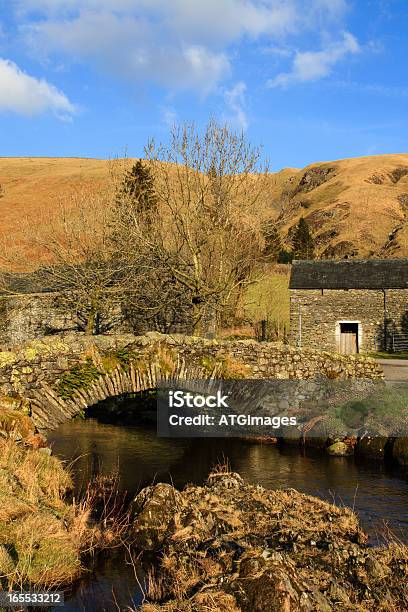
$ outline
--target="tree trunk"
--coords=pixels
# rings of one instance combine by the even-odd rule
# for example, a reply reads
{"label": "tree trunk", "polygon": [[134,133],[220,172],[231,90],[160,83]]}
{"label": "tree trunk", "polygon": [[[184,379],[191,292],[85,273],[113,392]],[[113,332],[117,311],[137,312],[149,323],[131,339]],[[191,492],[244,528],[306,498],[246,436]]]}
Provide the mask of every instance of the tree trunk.
{"label": "tree trunk", "polygon": [[202,316],[203,304],[201,303],[193,303],[193,335],[199,336],[202,335],[202,323],[203,325]]}
{"label": "tree trunk", "polygon": [[86,326],[85,331],[85,335],[89,336],[94,334],[95,323],[96,315],[96,311],[92,310],[89,315]]}

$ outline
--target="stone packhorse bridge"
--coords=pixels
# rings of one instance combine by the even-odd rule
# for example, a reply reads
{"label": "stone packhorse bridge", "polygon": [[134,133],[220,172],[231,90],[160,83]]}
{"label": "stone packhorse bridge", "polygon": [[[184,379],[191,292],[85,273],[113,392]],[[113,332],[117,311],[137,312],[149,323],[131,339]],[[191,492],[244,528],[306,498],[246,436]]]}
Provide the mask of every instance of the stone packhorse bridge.
{"label": "stone packhorse bridge", "polygon": [[66,420],[84,412],[90,406],[109,398],[156,388],[159,379],[189,380],[218,377],[234,379],[243,378],[266,379],[313,379],[318,375],[341,379],[352,378],[383,379],[382,369],[374,360],[363,357],[337,355],[310,349],[301,350],[275,343],[258,343],[254,341],[219,341],[178,335],[168,336],[153,332],[141,337],[128,335],[86,337],[78,334],[62,337],[53,336],[34,341],[23,347],[0,352],[0,397],[3,403],[29,413],[38,429],[42,431],[53,429]]}

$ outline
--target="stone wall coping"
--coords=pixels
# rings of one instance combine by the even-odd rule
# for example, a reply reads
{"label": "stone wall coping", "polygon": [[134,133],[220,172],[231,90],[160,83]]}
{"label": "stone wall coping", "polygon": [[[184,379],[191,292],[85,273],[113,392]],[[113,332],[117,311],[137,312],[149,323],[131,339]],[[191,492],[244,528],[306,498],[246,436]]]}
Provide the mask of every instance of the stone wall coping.
{"label": "stone wall coping", "polygon": [[80,350],[95,346],[102,350],[111,350],[118,347],[131,346],[146,346],[161,342],[170,346],[196,346],[200,348],[217,348],[221,350],[231,348],[253,348],[255,352],[274,352],[278,355],[289,354],[293,355],[298,354],[307,357],[314,357],[329,358],[338,361],[351,362],[355,361],[375,363],[374,358],[363,355],[342,355],[334,352],[324,351],[306,347],[302,349],[279,342],[259,342],[253,339],[224,340],[219,338],[215,339],[209,339],[201,337],[178,334],[167,335],[156,332],[149,332],[141,337],[130,334],[110,334],[95,336],[88,336],[83,333],[72,333],[62,336],[50,336],[32,341],[23,346],[19,346],[9,350],[0,351],[0,367],[13,364],[20,360],[31,361],[48,354],[54,356],[59,354],[65,355],[75,349]]}

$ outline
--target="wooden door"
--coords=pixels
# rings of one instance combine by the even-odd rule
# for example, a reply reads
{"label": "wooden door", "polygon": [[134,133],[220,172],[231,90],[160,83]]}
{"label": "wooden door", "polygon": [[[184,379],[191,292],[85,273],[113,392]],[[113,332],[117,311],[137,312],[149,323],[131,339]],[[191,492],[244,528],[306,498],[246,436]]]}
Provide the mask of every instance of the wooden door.
{"label": "wooden door", "polygon": [[347,324],[342,324],[340,332],[340,354],[354,354],[358,353],[358,329],[357,325]]}

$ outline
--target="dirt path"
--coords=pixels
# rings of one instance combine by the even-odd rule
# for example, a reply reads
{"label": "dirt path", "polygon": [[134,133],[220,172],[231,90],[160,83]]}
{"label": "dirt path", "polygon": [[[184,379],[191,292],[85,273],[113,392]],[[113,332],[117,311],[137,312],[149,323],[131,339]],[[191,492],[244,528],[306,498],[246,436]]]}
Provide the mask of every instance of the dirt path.
{"label": "dirt path", "polygon": [[398,359],[377,359],[376,361],[381,365],[384,371],[385,377],[386,382],[390,384],[404,383],[408,384],[408,360]]}

